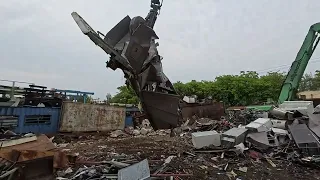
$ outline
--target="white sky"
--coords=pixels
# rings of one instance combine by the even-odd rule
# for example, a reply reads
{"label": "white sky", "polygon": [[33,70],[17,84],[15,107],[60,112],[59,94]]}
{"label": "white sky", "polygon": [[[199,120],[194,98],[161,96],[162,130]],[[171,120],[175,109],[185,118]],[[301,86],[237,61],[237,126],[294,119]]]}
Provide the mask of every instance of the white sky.
{"label": "white sky", "polygon": [[[163,8],[154,28],[159,37],[159,54],[164,57],[163,64],[164,71],[172,82],[181,81],[186,82],[192,80],[213,80],[217,75],[230,74],[236,74],[243,70],[253,70],[265,73],[268,69],[275,70],[281,65],[283,72],[288,69],[295,57],[311,24],[315,23],[320,21],[320,3],[316,0],[303,1],[299,0],[238,0],[164,0]],[[120,20],[127,15],[134,16],[138,15],[145,17],[148,13],[150,0],[95,0],[91,1],[79,0],[28,0],[24,1],[12,0],[8,1],[0,0],[0,58],[1,62],[0,71],[0,79],[6,79],[31,82],[51,88],[70,89],[95,92],[95,97],[104,98],[107,93],[116,94],[116,87],[123,85],[125,80],[121,71],[114,71],[105,68],[105,63],[108,59],[108,55],[83,35],[71,16],[71,12],[76,11],[96,30],[106,33]],[[316,50],[306,72],[313,72],[320,68],[320,50]]]}

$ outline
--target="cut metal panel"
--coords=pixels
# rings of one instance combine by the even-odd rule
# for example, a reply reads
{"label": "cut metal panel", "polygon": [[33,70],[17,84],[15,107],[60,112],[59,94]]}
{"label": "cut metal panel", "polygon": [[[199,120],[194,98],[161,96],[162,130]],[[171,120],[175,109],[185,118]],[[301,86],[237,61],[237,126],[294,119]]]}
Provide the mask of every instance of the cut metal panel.
{"label": "cut metal panel", "polygon": [[140,72],[145,59],[147,58],[148,54],[149,47],[143,47],[135,41],[133,40],[131,40],[128,45],[126,49],[125,55],[129,62],[131,66],[132,66],[136,73],[138,73]]}
{"label": "cut metal panel", "polygon": [[140,24],[137,29],[136,28],[132,35],[132,36],[137,38],[139,41],[139,42],[143,44],[146,43],[149,45],[150,45],[151,38],[158,39],[160,38],[158,37],[153,29],[143,24]]}
{"label": "cut metal panel", "polygon": [[125,168],[119,170],[118,173],[118,180],[145,180],[150,178],[150,171],[148,161],[147,159],[146,159],[142,161],[138,163],[137,163]]}
{"label": "cut metal panel", "polygon": [[109,44],[114,47],[122,38],[128,34],[129,30],[129,26],[131,19],[129,16],[126,16],[105,35],[104,41],[105,41]]}
{"label": "cut metal panel", "polygon": [[150,122],[152,126],[156,129],[167,129],[177,127],[179,123],[179,119],[180,117],[178,113],[180,98],[178,95],[168,94],[156,92],[146,91],[142,91],[142,98],[144,101],[144,107],[145,112],[147,112],[150,117]]}
{"label": "cut metal panel", "polygon": [[320,153],[320,146],[319,142],[315,136],[309,129],[306,124],[299,124],[295,125],[291,125],[290,124],[289,129],[294,140],[299,149],[300,149],[305,153],[311,155],[319,155]]}
{"label": "cut metal panel", "polygon": [[119,129],[124,129],[125,123],[126,111],[126,107],[119,107],[102,105],[86,104],[80,103],[64,102],[62,109],[60,127],[60,132],[82,132],[103,131],[107,131]]}

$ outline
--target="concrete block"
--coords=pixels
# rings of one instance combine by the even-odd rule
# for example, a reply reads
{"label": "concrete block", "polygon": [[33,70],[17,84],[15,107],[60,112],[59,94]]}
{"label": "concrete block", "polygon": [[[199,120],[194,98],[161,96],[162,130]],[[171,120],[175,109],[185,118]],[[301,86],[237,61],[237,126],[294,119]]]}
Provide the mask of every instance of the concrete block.
{"label": "concrete block", "polygon": [[306,115],[313,114],[314,110],[313,101],[286,101],[279,105],[279,108],[288,111],[294,111],[294,110],[298,111],[304,115]]}
{"label": "concrete block", "polygon": [[192,142],[194,147],[198,149],[201,148],[212,145],[216,146],[220,146],[221,144],[221,136],[218,132],[214,131],[206,131],[202,132],[198,132],[192,133]]}
{"label": "concrete block", "polygon": [[197,100],[193,97],[184,96],[183,101],[185,101],[187,103],[195,103],[196,101]]}
{"label": "concrete block", "polygon": [[267,118],[258,118],[258,119],[252,122],[247,125],[246,124],[246,129],[247,129],[254,132],[264,132],[269,131],[272,127],[272,123],[271,119]]}
{"label": "concrete block", "polygon": [[230,148],[234,146],[244,142],[245,140],[246,135],[248,130],[244,128],[233,128],[223,133],[221,137],[221,145],[226,148]]}

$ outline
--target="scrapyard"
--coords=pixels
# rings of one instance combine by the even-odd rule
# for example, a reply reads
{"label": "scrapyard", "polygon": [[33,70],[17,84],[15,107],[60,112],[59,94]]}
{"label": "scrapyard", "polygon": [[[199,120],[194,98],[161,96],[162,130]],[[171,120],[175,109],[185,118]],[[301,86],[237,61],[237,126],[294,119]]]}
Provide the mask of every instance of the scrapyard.
{"label": "scrapyard", "polygon": [[[246,124],[243,123],[243,118],[230,118],[230,115],[220,119],[200,118],[196,116],[188,118],[182,126],[172,130],[168,129],[154,130],[147,119],[143,120],[138,127],[130,127],[109,132],[79,133],[62,133],[51,136],[28,134],[18,135],[8,130],[2,134],[2,148],[0,154],[2,167],[1,178],[13,179],[21,178],[30,179],[80,179],[223,179],[280,179],[284,178],[293,179],[315,179],[319,174],[318,168],[319,164],[319,114],[312,109],[308,108],[306,103],[295,107],[291,106],[276,110],[288,115],[293,113],[294,117],[283,116],[279,119],[279,114],[254,112],[259,118]],[[239,117],[243,115],[249,110],[241,110]],[[228,110],[231,115],[236,110]]]}
{"label": "scrapyard", "polygon": [[162,6],[159,0],[151,0],[151,8],[146,18],[139,16],[133,18],[126,16],[106,34],[96,31],[76,12],[72,12],[71,16],[84,35],[111,57],[106,66],[112,70],[121,69],[126,80],[126,85],[132,88],[141,103],[141,107],[118,104],[103,105],[86,103],[86,92],[76,91],[77,94],[83,94],[83,103],[71,102],[60,97],[62,93],[70,92],[56,89],[48,91],[46,87],[32,85],[26,90],[38,93],[26,93],[22,104],[19,102],[0,106],[1,137],[0,142],[0,179],[32,179],[83,180],[114,179],[125,180],[160,179],[237,179],[320,179],[320,105],[316,105],[311,101],[295,101],[293,96],[296,92],[298,84],[312,54],[319,41],[320,24],[316,23],[311,26],[304,42],[283,84],[277,103],[265,106],[250,106],[226,107],[223,102],[218,102],[210,98],[202,100],[192,96],[180,97],[171,82],[162,70],[162,59],[157,50],[159,38],[153,28]]}

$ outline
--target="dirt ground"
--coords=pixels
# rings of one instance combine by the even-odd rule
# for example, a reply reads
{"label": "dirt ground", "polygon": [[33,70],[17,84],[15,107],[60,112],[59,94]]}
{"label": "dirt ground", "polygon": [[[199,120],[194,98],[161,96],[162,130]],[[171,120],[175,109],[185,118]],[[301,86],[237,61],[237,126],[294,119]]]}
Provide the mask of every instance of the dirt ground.
{"label": "dirt ground", "polygon": [[[255,160],[249,157],[247,153],[239,156],[232,153],[226,153],[222,159],[220,153],[195,153],[191,143],[190,137],[186,136],[170,137],[169,135],[159,136],[147,136],[135,137],[111,138],[107,135],[95,134],[85,135],[70,135],[56,136],[54,141],[58,144],[65,143],[69,143],[63,149],[69,153],[79,153],[79,160],[89,162],[107,161],[113,159],[124,162],[137,162],[147,158],[149,162],[151,173],[160,167],[166,158],[172,155],[176,156],[167,167],[167,172],[185,174],[190,174],[190,176],[180,177],[182,179],[192,179],[196,180],[203,179],[250,179],[254,180],[281,179],[320,179],[320,171],[314,168],[306,167],[296,163],[291,162],[281,158],[273,158],[272,161],[276,166],[275,168],[265,160]],[[239,168],[247,167],[247,172],[240,171]]]}

